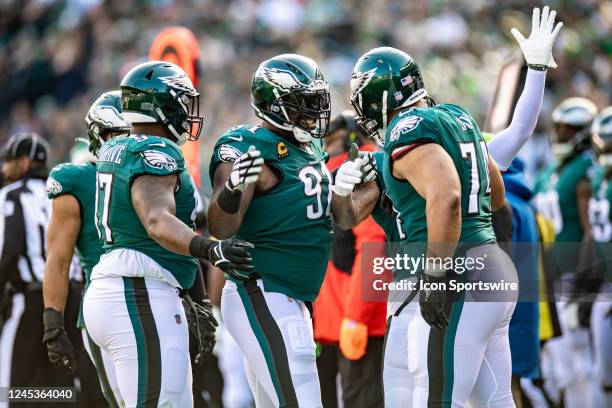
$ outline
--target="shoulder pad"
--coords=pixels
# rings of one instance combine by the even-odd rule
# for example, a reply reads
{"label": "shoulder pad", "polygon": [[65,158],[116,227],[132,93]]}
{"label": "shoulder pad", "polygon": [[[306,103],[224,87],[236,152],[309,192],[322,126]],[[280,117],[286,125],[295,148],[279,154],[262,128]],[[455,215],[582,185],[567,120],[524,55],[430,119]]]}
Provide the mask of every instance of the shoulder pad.
{"label": "shoulder pad", "polygon": [[78,185],[78,183],[83,181],[83,172],[87,170],[86,165],[69,163],[65,163],[55,166],[51,171],[47,179],[47,194],[50,199],[58,197],[59,195],[66,194],[73,192]]}
{"label": "shoulder pad", "polygon": [[227,131],[220,137],[216,143],[213,155],[213,159],[223,162],[230,162],[235,160],[247,151],[250,146],[254,146],[261,151],[265,159],[268,152],[276,151],[276,144],[278,140],[273,137],[269,132],[263,131],[258,126],[244,125],[233,127]]}

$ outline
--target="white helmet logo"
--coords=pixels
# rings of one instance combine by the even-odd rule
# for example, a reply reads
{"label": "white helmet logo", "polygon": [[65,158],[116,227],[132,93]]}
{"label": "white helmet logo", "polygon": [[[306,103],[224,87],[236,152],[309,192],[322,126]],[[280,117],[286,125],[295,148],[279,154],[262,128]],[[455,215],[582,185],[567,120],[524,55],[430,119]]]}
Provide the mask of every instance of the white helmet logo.
{"label": "white helmet logo", "polygon": [[197,96],[197,92],[188,76],[184,74],[172,76],[164,77],[159,78],[162,82],[171,87],[182,91],[186,93],[191,96]]}
{"label": "white helmet logo", "polygon": [[266,81],[267,82],[285,91],[289,91],[304,86],[297,78],[292,72],[277,69],[273,68],[267,68],[263,67],[263,76]]}

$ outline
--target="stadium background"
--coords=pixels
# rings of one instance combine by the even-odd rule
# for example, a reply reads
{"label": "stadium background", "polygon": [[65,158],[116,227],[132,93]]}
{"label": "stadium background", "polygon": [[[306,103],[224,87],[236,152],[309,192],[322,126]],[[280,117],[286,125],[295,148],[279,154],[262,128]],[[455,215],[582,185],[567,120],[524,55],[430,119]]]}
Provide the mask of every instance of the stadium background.
{"label": "stadium background", "polygon": [[[242,0],[232,1],[198,0],[105,1],[95,0],[3,0],[0,4],[0,143],[17,130],[33,130],[47,138],[52,146],[51,164],[68,160],[74,139],[85,135],[84,116],[92,101],[104,90],[117,89],[120,79],[131,67],[145,59],[154,36],[165,26],[182,25],[192,29],[200,41],[202,75],[198,89],[202,92],[201,109],[206,119],[201,145],[204,186],[209,187],[207,168],[212,146],[222,132],[233,125],[256,121],[249,102],[250,78],[258,63],[278,53],[294,52],[310,56],[319,62],[326,77],[332,85],[332,114],[348,107],[348,87],[351,69],[358,56],[367,49],[382,44],[398,47],[410,53],[421,66],[429,92],[441,101],[459,103],[471,111],[479,123],[483,122],[495,91],[496,78],[504,61],[512,51],[518,52],[518,48],[509,29],[514,26],[528,34],[530,10],[541,2],[476,0],[451,1],[347,0],[336,2],[325,0]],[[548,1],[565,25],[555,52],[558,68],[549,73],[539,132],[547,130],[551,109],[566,96],[587,96],[603,107],[609,102],[612,71],[612,39],[609,35],[612,24],[612,3],[599,0]]]}

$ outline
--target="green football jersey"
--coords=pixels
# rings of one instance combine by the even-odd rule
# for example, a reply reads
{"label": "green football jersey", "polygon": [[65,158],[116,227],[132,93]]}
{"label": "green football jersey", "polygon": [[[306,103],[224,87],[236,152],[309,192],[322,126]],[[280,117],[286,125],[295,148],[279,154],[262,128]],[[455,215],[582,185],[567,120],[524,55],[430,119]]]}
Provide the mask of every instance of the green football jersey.
{"label": "green football jersey", "polygon": [[80,264],[85,276],[86,287],[88,287],[92,269],[98,262],[103,252],[102,245],[99,239],[94,221],[96,181],[96,166],[92,161],[84,164],[73,164],[69,163],[61,164],[52,169],[47,180],[47,190],[49,198],[53,199],[66,194],[74,196],[79,203],[81,218],[81,227],[77,239],[76,246]]}
{"label": "green football jersey", "polygon": [[372,153],[372,154],[376,161],[376,179],[380,192],[379,202],[374,209],[371,214],[376,223],[384,230],[387,243],[388,242],[398,242],[404,240],[406,237],[402,229],[400,214],[390,202],[390,198],[388,197],[382,171],[385,153],[381,151],[377,151]]}
{"label": "green football jersey", "polygon": [[612,241],[612,213],[610,210],[610,204],[612,201],[612,184],[610,180],[609,170],[598,166],[593,178],[593,197],[590,201],[589,206],[589,216],[592,228],[593,237],[596,241],[603,242],[608,242]]}
{"label": "green football jersey", "polygon": [[215,170],[220,163],[233,161],[246,152],[252,144],[260,151],[265,162],[280,178],[280,182],[268,191],[255,193],[235,237],[255,244],[251,251],[255,271],[261,278],[267,291],[279,292],[300,300],[311,301],[315,299],[322,284],[331,250],[332,232],[330,215],[332,194],[330,187],[331,176],[326,166],[327,155],[323,152],[321,140],[314,140],[308,148],[298,147],[269,130],[259,127],[246,125],[230,129],[216,143],[209,170],[213,183]]}
{"label": "green football jersey", "polygon": [[563,219],[560,206],[559,195],[555,187],[558,177],[556,170],[558,164],[557,161],[550,163],[537,173],[534,185],[532,202],[537,212],[541,215],[549,219],[553,224],[555,235],[559,233],[563,228]]}
{"label": "green football jersey", "polygon": [[576,198],[576,187],[580,180],[585,179],[592,180],[593,174],[596,168],[593,153],[589,151],[580,154],[561,167],[557,168],[558,179],[556,180],[555,189],[558,195],[561,214],[563,222],[563,228],[556,236],[556,242],[581,242],[583,235],[582,228],[579,221],[578,208]]}
{"label": "green football jersey", "polygon": [[389,196],[400,214],[402,228],[408,242],[427,243],[427,229],[425,201],[408,182],[394,178],[391,171],[391,157],[400,157],[416,145],[422,143],[436,143],[443,147],[454,162],[461,184],[461,194],[462,222],[460,242],[471,243],[495,243],[495,238],[491,218],[490,181],[488,169],[488,153],[486,144],[476,123],[469,113],[455,105],[443,104],[430,108],[411,108],[403,111],[391,120],[387,129],[385,144],[385,152],[383,164],[383,176]]}
{"label": "green football jersey", "polygon": [[103,243],[105,254],[115,249],[124,248],[140,252],[148,256],[172,274],[183,289],[193,286],[197,265],[195,258],[174,253],[162,247],[149,237],[136,212],[132,203],[131,192],[132,183],[136,177],[143,175],[164,176],[174,174],[178,175],[178,187],[174,194],[176,206],[175,216],[192,229],[194,228],[196,203],[193,183],[185,167],[184,158],[179,147],[170,140],[154,136],[133,135],[115,137],[102,146],[98,154],[96,200],[96,224]]}
{"label": "green football jersey", "polygon": [[[94,217],[95,208],[96,166],[92,161],[84,164],[73,164],[69,163],[61,164],[52,169],[47,180],[47,187],[48,197],[52,199],[66,194],[73,195],[79,204],[81,219],[81,225],[76,244],[79,261],[85,277],[85,289],[89,286],[92,269],[98,262],[103,252],[102,246],[97,233]],[[77,328],[85,327],[81,304],[77,324]]]}

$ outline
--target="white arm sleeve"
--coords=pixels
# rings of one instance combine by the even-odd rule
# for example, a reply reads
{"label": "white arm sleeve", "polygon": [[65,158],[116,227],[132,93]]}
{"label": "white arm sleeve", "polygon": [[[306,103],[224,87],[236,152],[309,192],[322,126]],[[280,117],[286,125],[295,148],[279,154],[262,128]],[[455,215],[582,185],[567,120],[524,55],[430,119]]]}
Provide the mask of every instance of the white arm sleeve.
{"label": "white arm sleeve", "polygon": [[510,164],[526,141],[527,141],[534,131],[541,108],[544,92],[546,72],[528,69],[526,77],[523,91],[516,105],[510,125],[505,129],[496,134],[495,136],[487,145],[490,154],[501,170],[507,169]]}

